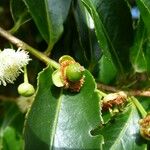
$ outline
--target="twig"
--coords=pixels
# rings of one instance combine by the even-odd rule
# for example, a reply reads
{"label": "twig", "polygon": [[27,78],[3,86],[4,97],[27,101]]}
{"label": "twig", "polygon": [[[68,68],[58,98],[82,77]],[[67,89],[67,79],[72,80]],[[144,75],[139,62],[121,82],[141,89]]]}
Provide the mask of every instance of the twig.
{"label": "twig", "polygon": [[4,37],[6,39],[15,45],[19,48],[26,50],[28,50],[28,51],[39,59],[47,64],[51,65],[52,66],[57,69],[60,67],[58,63],[55,61],[49,58],[45,55],[36,49],[30,46],[24,42],[12,35],[7,31],[0,27],[0,36]]}
{"label": "twig", "polygon": [[104,91],[111,92],[115,92],[124,91],[127,95],[132,96],[139,96],[150,97],[150,90],[134,90],[126,91],[119,89],[118,89],[115,87],[102,84],[98,83],[97,86],[98,89]]}
{"label": "twig", "polygon": [[97,83],[97,88],[100,90],[102,90],[110,92],[116,92],[121,91],[119,90],[115,87],[106,85],[99,83]]}
{"label": "twig", "polygon": [[127,94],[131,96],[141,96],[150,97],[150,91],[144,91],[137,90],[133,91],[128,91]]}

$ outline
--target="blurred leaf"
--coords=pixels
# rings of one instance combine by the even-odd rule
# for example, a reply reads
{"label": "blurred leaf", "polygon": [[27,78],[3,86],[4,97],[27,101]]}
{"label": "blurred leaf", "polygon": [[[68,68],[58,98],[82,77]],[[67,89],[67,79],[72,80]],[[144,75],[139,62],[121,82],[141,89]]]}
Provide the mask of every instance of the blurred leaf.
{"label": "blurred leaf", "polygon": [[150,72],[150,39],[148,39],[146,44],[145,51],[145,55],[147,62],[147,70],[149,74]]}
{"label": "blurred leaf", "polygon": [[63,32],[63,24],[67,17],[71,2],[71,0],[35,0],[23,0],[26,4],[39,30],[44,39],[46,40],[50,47],[51,49],[53,46],[58,40]]}
{"label": "blurred leaf", "polygon": [[15,128],[10,127],[6,127],[3,134],[3,149],[6,150],[22,150],[23,148],[23,141],[22,137],[18,134]]}
{"label": "blurred leaf", "polygon": [[148,31],[150,32],[150,1],[148,0],[136,0],[136,2],[140,11],[141,16],[146,26]]}
{"label": "blurred leaf", "polygon": [[24,118],[24,117],[23,113],[22,115],[15,103],[9,103],[11,102],[5,103],[7,102],[3,103],[3,107],[0,108],[3,109],[3,113],[1,117],[3,118],[1,123],[0,126],[0,143],[4,150],[22,150],[23,148],[23,139],[22,134]]}
{"label": "blurred leaf", "polygon": [[37,149],[35,150],[48,149],[101,149],[102,143],[103,141],[101,136],[97,136],[93,137],[90,135],[90,131],[97,126],[100,122],[100,115],[99,100],[100,98],[97,91],[95,89],[95,84],[94,80],[89,72],[85,70],[85,82],[80,92],[78,93],[71,93],[67,90],[63,90],[54,86],[51,79],[52,71],[49,67],[40,73],[38,80],[38,90],[34,101],[30,111],[27,118],[25,128],[25,149],[30,150]]}
{"label": "blurred leaf", "polygon": [[22,18],[22,22],[26,22],[27,20],[31,18],[28,12],[27,8],[24,3],[23,0],[11,0],[10,3],[10,8],[13,19],[15,22]]}
{"label": "blurred leaf", "polygon": [[104,137],[104,150],[141,150],[145,150],[147,147],[147,145],[143,143],[146,142],[140,137],[139,130],[139,126],[138,122],[140,118],[138,112],[136,108],[133,104],[130,104],[129,107],[127,107],[125,111],[117,116],[115,116],[114,120],[111,121],[107,124],[100,130],[100,135],[101,133]]}
{"label": "blurred leaf", "polygon": [[150,97],[138,97],[138,99],[144,108],[147,112],[150,112]]}
{"label": "blurred leaf", "polygon": [[11,14],[16,26],[19,28],[19,26],[20,26],[31,19],[31,17],[27,9],[27,8],[24,3],[23,0],[11,0],[10,3],[10,8]]}
{"label": "blurred leaf", "polygon": [[114,65],[112,65],[110,61],[104,56],[103,55],[99,62],[99,73],[96,79],[98,80],[96,81],[102,82],[106,84],[108,84],[115,79],[116,75],[117,75],[117,71]]}
{"label": "blurred leaf", "polygon": [[143,44],[145,43],[146,35],[146,30],[145,28],[142,20],[141,19],[138,25],[134,41],[134,43],[130,50],[130,56],[131,62],[134,68],[135,72],[137,72],[141,73],[145,71],[147,71],[147,62],[146,57],[143,50]]}

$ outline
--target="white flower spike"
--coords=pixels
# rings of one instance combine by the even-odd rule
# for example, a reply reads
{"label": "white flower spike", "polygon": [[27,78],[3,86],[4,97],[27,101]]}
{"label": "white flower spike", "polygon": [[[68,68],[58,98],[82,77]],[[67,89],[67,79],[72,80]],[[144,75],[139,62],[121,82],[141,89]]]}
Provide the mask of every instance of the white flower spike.
{"label": "white flower spike", "polygon": [[16,52],[14,49],[7,48],[9,49],[5,49],[2,51],[0,51],[0,86],[2,83],[5,87],[7,84],[8,83],[14,83],[14,82],[21,72],[23,72],[22,67],[23,67],[28,64],[28,63],[31,59],[29,57],[28,53],[25,51],[19,48]]}

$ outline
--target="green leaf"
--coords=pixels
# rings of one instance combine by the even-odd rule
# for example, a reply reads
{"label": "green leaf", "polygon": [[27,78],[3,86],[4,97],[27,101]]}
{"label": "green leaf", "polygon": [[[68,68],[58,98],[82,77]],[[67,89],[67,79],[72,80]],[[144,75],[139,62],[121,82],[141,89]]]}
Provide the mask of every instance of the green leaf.
{"label": "green leaf", "polygon": [[117,74],[117,71],[114,65],[112,64],[111,63],[105,56],[102,56],[102,57],[99,62],[99,72],[97,78],[96,77],[97,81],[107,84],[108,84],[114,80]]}
{"label": "green leaf", "polygon": [[70,8],[71,0],[35,0],[24,0],[30,12],[32,17],[36,24],[40,32],[43,37],[47,42],[49,45],[51,49],[53,46],[57,41],[60,37],[63,31],[63,24],[68,14],[69,8]]}
{"label": "green leaf", "polygon": [[95,64],[96,64],[100,57],[101,51],[99,47],[97,39],[93,28],[90,27],[90,23],[92,19],[91,19],[90,15],[87,10],[84,6],[85,5],[82,5],[81,1],[78,1],[76,5],[72,8],[74,8],[73,11],[76,26],[79,38],[79,43],[81,46],[80,50],[78,50],[81,54],[76,56],[78,60],[80,55],[81,58],[79,58],[83,60],[83,56],[85,56],[88,62],[88,64],[87,62],[90,71],[92,71]]}
{"label": "green leaf", "polygon": [[[130,11],[125,1],[120,0],[116,2],[117,1],[102,1],[104,0],[98,1],[94,1],[94,4],[92,0],[82,0],[83,4],[85,5],[92,17],[94,22],[96,34],[101,48],[102,48],[104,56],[110,61],[113,66],[113,62],[114,62],[120,72],[123,74],[125,66],[127,66],[127,61],[129,56],[129,47],[132,41],[133,33],[131,16]],[[125,60],[126,64],[126,65],[122,65]],[[124,23],[124,20],[126,20],[126,23]],[[128,30],[128,33],[125,31]],[[121,11],[122,13],[119,12]]]}
{"label": "green leaf", "polygon": [[134,43],[130,50],[130,59],[132,64],[135,71],[136,72],[143,73],[141,72],[147,71],[147,62],[146,57],[144,53],[144,49],[143,46],[145,42],[146,36],[146,30],[145,28],[142,20],[141,19],[138,25],[134,41]]}
{"label": "green leaf", "polygon": [[140,102],[146,111],[146,112],[150,112],[150,97],[138,97],[139,102]]}
{"label": "green leaf", "polygon": [[133,31],[131,14],[130,10],[126,1],[126,0],[102,0],[94,0],[96,4],[95,5],[97,9],[96,9],[102,21],[103,25],[105,29],[105,33],[107,37],[108,41],[108,43],[110,46],[110,50],[112,57],[112,58],[117,59],[120,61],[124,70],[128,70],[130,62],[129,61],[129,49],[132,44],[133,40]]}
{"label": "green leaf", "polygon": [[100,122],[100,113],[99,102],[100,98],[95,88],[95,83],[91,75],[87,70],[85,73],[85,82],[79,93],[71,93],[67,90],[63,90],[54,86],[52,82],[52,71],[49,67],[40,73],[38,80],[38,90],[34,101],[30,111],[27,118],[25,128],[25,149],[27,150],[56,149],[101,149],[102,143],[103,141],[101,136],[97,136],[93,137],[90,133],[91,130],[97,126]]}
{"label": "green leaf", "polygon": [[146,26],[148,31],[150,32],[150,1],[148,0],[136,0],[138,7],[140,11],[140,13],[144,22]]}
{"label": "green leaf", "polygon": [[8,127],[4,130],[3,137],[3,149],[6,150],[22,150],[23,148],[23,140],[22,138],[18,133],[15,128],[9,127]]}
{"label": "green leaf", "polygon": [[22,115],[15,103],[8,103],[4,102],[6,103],[0,104],[2,105],[0,110],[3,112],[0,116],[1,121],[0,124],[0,149],[2,146],[4,150],[21,150],[23,147],[23,139],[22,134],[24,118],[24,117],[23,113]]}
{"label": "green leaf", "polygon": [[13,20],[15,21],[13,22],[17,22],[19,19],[21,24],[22,23],[23,23],[27,21],[31,18],[25,5],[23,1],[24,0],[11,0],[10,3],[10,8]]}
{"label": "green leaf", "polygon": [[147,146],[143,143],[146,142],[140,137],[139,130],[139,126],[138,122],[140,118],[138,112],[136,108],[133,104],[130,104],[123,113],[122,113],[117,116],[115,116],[114,120],[110,121],[105,127],[101,129],[100,134],[102,134],[104,137],[104,150],[141,150],[145,150]]}
{"label": "green leaf", "polygon": [[94,22],[96,35],[98,40],[99,44],[103,51],[103,53],[108,59],[112,60],[111,58],[111,54],[110,54],[108,46],[107,37],[105,35],[104,31],[104,27],[100,18],[93,3],[91,2],[93,1],[87,0],[81,0],[87,9],[91,16]]}
{"label": "green leaf", "polygon": [[14,27],[9,31],[12,33],[16,32],[22,24],[23,24],[29,21],[30,19],[31,21],[31,17],[27,9],[27,8],[22,0],[11,0],[10,3],[10,9],[12,17],[14,21]]}
{"label": "green leaf", "polygon": [[146,44],[145,51],[145,55],[147,62],[147,70],[149,74],[150,72],[150,46],[149,42],[150,44],[150,39],[148,39]]}

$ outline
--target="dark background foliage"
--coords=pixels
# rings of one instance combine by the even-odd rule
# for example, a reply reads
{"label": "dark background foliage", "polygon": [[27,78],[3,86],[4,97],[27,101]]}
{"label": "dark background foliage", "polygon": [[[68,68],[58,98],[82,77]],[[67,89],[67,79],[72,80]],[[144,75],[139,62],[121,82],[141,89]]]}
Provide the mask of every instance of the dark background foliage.
{"label": "dark background foliage", "polygon": [[[143,0],[127,0],[129,1],[121,0],[55,0],[46,1],[36,0],[0,0],[0,26],[7,30],[15,36],[42,52],[49,53],[49,57],[57,61],[63,55],[69,55],[86,68],[86,81],[80,93],[76,94],[71,93],[65,90],[60,91],[60,89],[55,87],[50,81],[53,70],[51,68],[47,68],[39,74],[38,73],[46,66],[31,54],[32,61],[28,66],[28,72],[29,80],[37,90],[34,102],[26,120],[24,110],[30,105],[33,98],[24,98],[19,96],[17,92],[18,85],[23,82],[23,75],[20,75],[14,85],[0,86],[0,150],[2,146],[4,150],[18,150],[22,149],[25,141],[25,148],[28,150],[35,148],[37,149],[53,147],[54,149],[61,148],[81,148],[85,149],[92,148],[117,149],[140,150],[148,148],[148,142],[139,135],[139,129],[138,120],[142,117],[133,103],[129,103],[115,118],[111,118],[109,113],[105,113],[101,114],[101,104],[99,107],[99,101],[101,97],[97,91],[95,91],[96,85],[100,83],[115,87],[116,89],[128,91],[133,90],[149,90],[150,54],[149,36],[150,14],[146,15],[150,9],[149,1],[145,0],[147,7],[143,4]],[[150,109],[150,98],[137,97],[139,101],[148,112]],[[9,47],[17,48],[0,36],[0,50]],[[104,126],[99,126],[102,117],[109,123]],[[141,15],[136,17],[133,16],[133,7]],[[90,21],[90,17],[92,17],[95,28],[91,27]],[[25,129],[23,129],[24,123],[25,119]],[[90,135],[93,130],[93,136]]]}

